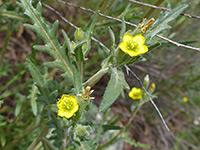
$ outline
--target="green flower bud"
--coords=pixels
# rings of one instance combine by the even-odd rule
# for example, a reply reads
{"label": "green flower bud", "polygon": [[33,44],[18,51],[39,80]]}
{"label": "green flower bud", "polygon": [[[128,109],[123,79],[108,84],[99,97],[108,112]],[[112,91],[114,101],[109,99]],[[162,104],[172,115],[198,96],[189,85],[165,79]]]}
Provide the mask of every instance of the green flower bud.
{"label": "green flower bud", "polygon": [[75,39],[77,43],[78,43],[82,41],[84,37],[84,33],[81,28],[77,28],[75,32]]}
{"label": "green flower bud", "polygon": [[82,124],[77,124],[73,127],[70,127],[68,130],[69,137],[70,135],[74,141],[79,142],[86,140],[88,140],[90,135],[89,130],[91,130],[91,128],[88,124],[88,126],[80,125]]}

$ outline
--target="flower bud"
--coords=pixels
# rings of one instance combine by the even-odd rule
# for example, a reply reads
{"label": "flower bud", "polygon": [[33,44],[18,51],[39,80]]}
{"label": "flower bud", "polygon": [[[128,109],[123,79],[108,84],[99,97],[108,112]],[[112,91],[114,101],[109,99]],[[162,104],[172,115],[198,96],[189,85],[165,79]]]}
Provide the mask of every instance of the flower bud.
{"label": "flower bud", "polygon": [[82,142],[80,141],[88,140],[90,135],[89,130],[92,130],[90,126],[88,126],[90,125],[86,126],[80,124],[76,124],[73,128],[72,126],[68,129],[68,133],[70,137],[71,135],[71,138],[77,142]]}
{"label": "flower bud", "polygon": [[147,74],[144,78],[144,83],[148,85],[150,81],[149,75]]}
{"label": "flower bud", "polygon": [[188,98],[186,97],[184,97],[182,98],[185,103],[189,102],[188,101]]}
{"label": "flower bud", "polygon": [[84,34],[81,28],[77,28],[75,32],[75,38],[76,42],[81,42],[83,40]]}

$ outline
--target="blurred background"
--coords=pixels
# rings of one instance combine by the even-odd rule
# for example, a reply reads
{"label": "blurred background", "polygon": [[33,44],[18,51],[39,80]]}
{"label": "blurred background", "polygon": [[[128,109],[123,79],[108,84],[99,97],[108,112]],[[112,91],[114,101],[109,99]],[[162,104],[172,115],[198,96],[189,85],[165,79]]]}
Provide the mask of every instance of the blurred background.
{"label": "blurred background", "polygon": [[[165,128],[153,106],[149,103],[145,104],[135,117],[130,128],[130,135],[135,141],[149,145],[151,150],[200,150],[200,58],[200,52],[175,46],[166,42],[159,47],[154,49],[149,53],[145,55],[146,61],[132,64],[130,67],[143,81],[144,76],[148,74],[152,83],[155,83],[156,87],[155,93],[157,94],[158,98],[154,100],[162,113],[171,131],[169,133]],[[27,147],[37,134],[36,132],[32,132],[30,122],[35,118],[31,110],[30,99],[27,95],[29,94],[30,86],[32,82],[31,77],[26,68],[25,63],[26,57],[30,58],[37,66],[42,66],[43,63],[52,59],[49,55],[34,50],[32,45],[41,42],[34,32],[24,27],[23,23],[28,22],[27,17],[23,15],[22,9],[16,4],[16,0],[8,0],[6,1],[1,1],[0,10],[0,100],[4,100],[0,110],[0,148],[8,143],[16,145],[16,149]],[[153,18],[157,18],[161,11],[157,10],[153,11],[148,7],[129,2],[128,0],[69,0],[70,3],[90,9],[95,11],[99,10],[103,14],[121,19],[124,11],[124,17],[126,21],[136,24],[140,23],[144,17]],[[166,36],[175,41],[196,47],[200,47],[200,19],[190,18],[181,15],[170,23],[171,29]],[[71,23],[85,30],[87,24],[92,14],[79,8],[68,5],[64,5],[56,0],[44,0],[43,2],[52,7]],[[115,34],[117,45],[119,40],[119,34],[121,23],[103,17],[99,17],[92,35],[108,47],[110,47],[110,38],[108,29],[109,25]],[[189,7],[183,12],[192,15],[200,16],[200,0],[139,0],[142,2],[154,5],[157,3],[159,6],[167,8],[174,8],[183,4],[189,4]],[[129,104],[136,103],[127,96],[128,91],[125,91],[125,99],[121,97],[111,106],[111,117],[118,118],[118,125],[124,125],[130,116],[131,112]],[[88,60],[84,65],[86,79],[99,70],[105,51],[93,41],[93,46]],[[75,29],[62,20],[56,13],[44,7],[43,14],[44,18],[51,23],[58,19],[60,23],[58,35],[60,41],[64,41],[61,32],[63,28],[72,40]],[[106,86],[109,80],[109,76],[105,75],[94,87],[95,104],[98,108]],[[62,84],[55,84],[60,93],[65,89],[65,82],[62,81],[59,70],[54,69],[50,69],[43,72],[57,82]],[[126,80],[130,87],[139,86],[138,81],[131,76],[126,75]],[[124,142],[121,149],[128,150],[141,150],[150,148],[138,148]],[[127,30],[134,30],[134,27],[127,25]],[[23,132],[28,131],[28,135]]]}

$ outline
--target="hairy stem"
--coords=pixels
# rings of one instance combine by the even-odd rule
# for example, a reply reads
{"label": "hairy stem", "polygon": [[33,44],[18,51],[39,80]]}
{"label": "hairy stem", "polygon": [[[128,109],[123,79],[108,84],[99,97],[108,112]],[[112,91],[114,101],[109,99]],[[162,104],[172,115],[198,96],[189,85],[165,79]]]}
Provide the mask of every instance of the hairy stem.
{"label": "hairy stem", "polygon": [[88,86],[92,87],[106,74],[109,70],[108,66],[107,68],[103,68],[100,70],[89,79],[85,82],[85,85]]}

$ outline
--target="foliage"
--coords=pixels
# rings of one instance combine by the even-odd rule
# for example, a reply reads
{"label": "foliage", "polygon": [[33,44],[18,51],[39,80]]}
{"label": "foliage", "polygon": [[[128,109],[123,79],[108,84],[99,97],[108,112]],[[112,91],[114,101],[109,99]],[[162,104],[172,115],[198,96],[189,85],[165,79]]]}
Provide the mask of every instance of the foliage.
{"label": "foliage", "polygon": [[[158,94],[155,90],[172,99],[179,99],[176,105],[172,104],[172,111],[177,109],[178,105],[184,105],[185,109],[189,109],[196,105],[195,110],[198,110],[199,100],[199,95],[194,94],[199,88],[199,72],[198,63],[188,67],[197,71],[194,74],[186,70],[184,76],[174,76],[171,78],[184,78],[188,80],[181,85],[178,82],[176,88],[174,83],[162,80],[156,75],[156,81],[161,83],[155,85],[150,81],[149,77],[145,77],[144,81],[140,81],[139,98],[133,98],[134,90],[131,91],[131,95],[129,99],[141,99],[137,101],[130,101],[127,107],[130,114],[129,119],[121,128],[118,123],[124,122],[123,117],[112,115],[112,106],[117,103],[120,95],[124,100],[124,105],[128,100],[127,96],[131,86],[139,87],[131,78],[131,83],[124,70],[124,65],[128,74],[127,66],[149,63],[153,60],[159,61],[156,64],[165,63],[170,66],[173,61],[164,59],[165,53],[157,55],[153,50],[160,48],[162,46],[171,46],[171,44],[162,41],[154,36],[158,34],[168,35],[169,29],[173,29],[176,24],[168,24],[173,21],[177,22],[181,20],[177,17],[189,6],[186,4],[180,4],[169,12],[162,12],[151,26],[145,26],[146,20],[142,23],[139,23],[143,17],[145,11],[127,2],[111,0],[99,1],[89,1],[87,7],[93,6],[96,11],[89,20],[85,16],[78,18],[77,24],[82,27],[71,31],[68,25],[61,23],[57,20],[53,23],[49,22],[45,16],[42,3],[38,1],[26,0],[20,0],[17,5],[11,2],[4,2],[0,1],[0,30],[6,33],[5,39],[0,58],[0,77],[9,81],[8,82],[2,81],[0,89],[0,138],[1,148],[6,150],[13,149],[26,149],[30,150],[35,148],[42,149],[88,149],[86,150],[104,149],[119,141],[127,142],[131,147],[146,148],[154,148],[153,144],[149,145],[135,139],[127,133],[133,119],[138,111],[142,112],[146,111],[146,121],[151,117],[152,110],[149,114],[149,108],[143,109],[150,100],[149,97],[156,98]],[[18,33],[25,37],[27,33],[34,31],[36,35],[33,43],[27,42],[30,47],[30,53],[26,55],[26,60],[21,58],[20,63],[13,65],[5,59],[8,51],[10,41],[13,33]],[[199,122],[198,112],[194,118],[196,123],[187,125],[193,128],[190,132],[190,136],[187,137],[184,130],[176,133],[180,138],[175,140],[173,149],[190,148],[181,143],[182,139],[186,139],[191,143],[195,144],[198,149],[198,139],[197,139],[199,127],[195,125]],[[95,104],[97,97],[96,95],[99,91],[95,88],[107,74],[110,78],[106,85],[100,85],[105,89],[99,109]],[[76,109],[66,118],[62,115],[57,112],[62,109],[62,113],[66,112],[66,108],[72,105],[70,98],[76,101]],[[122,23],[114,23],[104,18],[100,18],[101,13],[119,18]],[[140,42],[142,46],[148,47],[145,51],[136,55],[129,55],[126,51],[140,50]],[[126,25],[126,21],[132,22],[139,25],[134,31],[129,25]],[[188,102],[181,101],[182,97],[187,97],[192,94],[193,98],[188,98]],[[126,35],[130,35],[129,41],[125,44],[124,40]],[[180,112],[186,116],[193,112],[188,111],[188,114],[182,110]],[[95,39],[107,39],[104,44]],[[81,1],[77,4],[84,5],[86,1]],[[137,44],[131,49],[129,49],[130,44]],[[184,41],[183,44],[191,43],[194,41]],[[8,107],[10,102],[15,108]],[[67,100],[60,95],[67,95]],[[142,42],[135,37],[139,35]],[[177,98],[177,92],[182,96]],[[37,56],[44,56],[43,60]],[[194,120],[190,119],[185,121],[191,122]],[[149,66],[145,69],[152,68],[154,66]],[[60,27],[66,29],[61,31]],[[68,19],[72,23],[75,21]],[[141,27],[146,29],[141,31]],[[54,2],[48,2],[55,5]],[[172,90],[176,91],[174,95]],[[160,106],[161,109],[166,106]],[[190,100],[194,98],[194,102]],[[62,100],[62,104],[58,106]]]}

